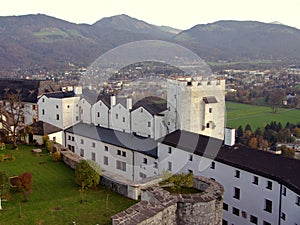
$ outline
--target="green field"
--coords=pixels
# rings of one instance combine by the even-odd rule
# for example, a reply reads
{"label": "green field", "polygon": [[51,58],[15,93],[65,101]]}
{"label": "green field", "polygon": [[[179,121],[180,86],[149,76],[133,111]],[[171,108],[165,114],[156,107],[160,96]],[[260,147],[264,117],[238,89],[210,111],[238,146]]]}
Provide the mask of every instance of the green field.
{"label": "green field", "polygon": [[241,124],[244,129],[247,124],[251,124],[250,125],[253,131],[254,130],[259,127],[264,127],[268,123],[272,121],[281,122],[284,127],[287,122],[296,124],[296,123],[300,122],[300,109],[294,109],[278,108],[278,113],[273,113],[271,107],[260,106],[256,106],[238,103],[226,102],[226,126],[236,128]]}
{"label": "green field", "polygon": [[[16,157],[16,161],[10,161],[0,162],[0,171],[6,171],[8,176],[15,176],[27,171],[31,172],[33,181],[32,193],[30,194],[28,202],[22,202],[23,198],[23,194],[14,190],[10,192],[9,201],[2,203],[3,210],[0,213],[1,217],[0,224],[11,225],[32,225],[36,224],[45,225],[72,224],[73,221],[81,225],[85,224],[89,225],[94,224],[110,224],[110,217],[116,213],[125,209],[136,202],[121,196],[101,186],[97,190],[85,192],[83,196],[86,201],[80,204],[80,196],[79,189],[74,180],[74,171],[61,162],[53,162],[51,158],[47,153],[42,156],[37,156],[31,153],[32,146],[20,146],[18,150],[5,150],[5,154],[12,154]],[[21,218],[20,215],[20,207],[21,209]]]}

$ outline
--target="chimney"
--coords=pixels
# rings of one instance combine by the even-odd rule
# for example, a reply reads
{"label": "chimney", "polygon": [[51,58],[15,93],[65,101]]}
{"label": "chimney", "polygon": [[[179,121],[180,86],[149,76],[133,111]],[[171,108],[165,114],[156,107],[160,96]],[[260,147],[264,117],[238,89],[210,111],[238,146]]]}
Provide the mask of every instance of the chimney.
{"label": "chimney", "polygon": [[225,128],[225,131],[224,144],[228,146],[233,146],[235,143],[235,129],[231,128]]}
{"label": "chimney", "polygon": [[115,95],[111,95],[110,100],[111,109],[115,104],[116,106],[116,96]]}
{"label": "chimney", "polygon": [[82,93],[82,86],[75,86],[73,90],[76,95],[81,95]]}
{"label": "chimney", "polygon": [[132,108],[132,98],[127,98],[126,100],[126,104],[127,110],[131,110]]}

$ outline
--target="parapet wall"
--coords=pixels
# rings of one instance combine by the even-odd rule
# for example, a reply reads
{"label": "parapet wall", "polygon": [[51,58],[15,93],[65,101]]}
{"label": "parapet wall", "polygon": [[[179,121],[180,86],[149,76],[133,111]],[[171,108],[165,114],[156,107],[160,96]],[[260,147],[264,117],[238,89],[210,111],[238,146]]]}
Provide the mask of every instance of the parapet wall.
{"label": "parapet wall", "polygon": [[224,191],[223,186],[216,182],[206,178],[196,176],[198,177],[194,177],[194,187],[198,189],[201,192],[194,194],[186,194],[172,195],[167,191],[158,186],[149,187],[142,190],[141,195],[141,199],[142,201],[122,212],[112,217],[112,224],[115,225],[135,224],[140,225],[159,225],[163,224],[182,225],[222,225],[222,206],[223,202],[222,197]]}

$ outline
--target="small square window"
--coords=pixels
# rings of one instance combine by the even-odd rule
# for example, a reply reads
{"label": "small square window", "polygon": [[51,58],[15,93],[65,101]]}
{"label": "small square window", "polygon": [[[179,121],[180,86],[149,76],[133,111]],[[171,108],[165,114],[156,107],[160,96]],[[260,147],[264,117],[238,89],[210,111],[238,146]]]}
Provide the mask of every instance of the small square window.
{"label": "small square window", "polygon": [[283,187],[282,191],[282,195],[285,196],[286,196],[286,187]]}
{"label": "small square window", "polygon": [[148,127],[151,127],[151,123],[152,122],[148,121]]}
{"label": "small square window", "polygon": [[189,155],[189,161],[193,161],[193,155]]}
{"label": "small square window", "polygon": [[210,167],[211,169],[215,169],[215,162],[211,162],[211,166]]}
{"label": "small square window", "polygon": [[272,201],[267,199],[265,199],[265,206],[264,210],[267,212],[272,213]]}
{"label": "small square window", "polygon": [[108,157],[106,156],[104,156],[103,161],[104,165],[108,165]]}
{"label": "small square window", "polygon": [[72,137],[72,141],[76,140],[74,139],[76,138]]}
{"label": "small square window", "polygon": [[171,171],[172,171],[172,162],[168,162],[168,170]]}
{"label": "small square window", "polygon": [[60,108],[58,107],[60,106],[56,105],[56,109]]}
{"label": "small square window", "polygon": [[234,196],[233,197],[239,200],[240,198],[240,189],[235,187],[234,190]]}
{"label": "small square window", "polygon": [[250,222],[254,224],[258,224],[258,218],[255,216],[251,215],[250,218]]}
{"label": "small square window", "polygon": [[117,155],[121,155],[121,150],[117,150]]}
{"label": "small square window", "polygon": [[207,123],[206,126],[206,128],[209,128],[210,127],[210,123]]}
{"label": "small square window", "polygon": [[97,116],[99,119],[100,115],[100,112],[97,112]]}
{"label": "small square window", "polygon": [[126,152],[124,151],[122,151],[122,156],[125,157],[126,157]]}
{"label": "small square window", "polygon": [[286,219],[286,214],[282,212],[281,213],[281,219],[285,221]]}
{"label": "small square window", "polygon": [[56,120],[59,120],[59,114],[56,114]]}
{"label": "small square window", "polygon": [[115,115],[116,119],[118,119],[118,114]]}
{"label": "small square window", "polygon": [[145,179],[147,177],[146,174],[140,172],[139,175],[141,179]]}
{"label": "small square window", "polygon": [[143,108],[141,108],[140,110],[141,114],[143,112]]}
{"label": "small square window", "polygon": [[212,113],[212,108],[209,108],[209,113]]}
{"label": "small square window", "polygon": [[82,138],[80,142],[82,144],[84,144],[84,140]]}
{"label": "small square window", "polygon": [[125,122],[125,117],[124,118],[123,116],[122,121]]}
{"label": "small square window", "polygon": [[154,168],[158,168],[158,163],[156,162],[154,162],[153,166]]}
{"label": "small square window", "polygon": [[240,214],[240,213],[239,209],[238,209],[234,207],[233,206],[232,212],[234,215],[239,216]]}
{"label": "small square window", "polygon": [[259,185],[258,184],[258,178],[259,177],[255,176],[253,178],[253,184]]}
{"label": "small square window", "polygon": [[45,115],[45,111],[46,110],[42,109],[42,115]]}
{"label": "small square window", "polygon": [[239,170],[235,170],[235,176],[236,178],[240,178],[240,171]]}
{"label": "small square window", "polygon": [[80,149],[80,156],[83,157],[84,157],[84,149]]}
{"label": "small square window", "polygon": [[67,108],[70,108],[70,105],[67,105]]}
{"label": "small square window", "polygon": [[96,155],[93,151],[91,154],[91,159],[94,161],[96,161]]}
{"label": "small square window", "polygon": [[271,181],[267,181],[267,187],[266,188],[270,190],[272,190],[272,182]]}
{"label": "small square window", "polygon": [[143,158],[143,163],[146,164],[147,164],[147,158]]}
{"label": "small square window", "polygon": [[228,211],[228,204],[227,204],[223,202],[223,210]]}
{"label": "small square window", "polygon": [[172,148],[170,146],[168,149],[168,153],[171,154],[172,152]]}
{"label": "small square window", "polygon": [[95,142],[92,142],[92,146],[94,149],[96,145]]}
{"label": "small square window", "polygon": [[296,196],[296,205],[300,206],[300,196]]}
{"label": "small square window", "polygon": [[270,225],[272,224],[266,221],[263,221],[263,225]]}
{"label": "small square window", "polygon": [[104,151],[108,151],[108,146],[104,146]]}
{"label": "small square window", "polygon": [[191,174],[193,174],[193,170],[189,169],[188,168],[188,173]]}
{"label": "small square window", "polygon": [[71,136],[69,134],[68,136],[68,140],[71,140]]}
{"label": "small square window", "polygon": [[222,221],[222,225],[228,225],[228,222],[227,221],[223,219]]}

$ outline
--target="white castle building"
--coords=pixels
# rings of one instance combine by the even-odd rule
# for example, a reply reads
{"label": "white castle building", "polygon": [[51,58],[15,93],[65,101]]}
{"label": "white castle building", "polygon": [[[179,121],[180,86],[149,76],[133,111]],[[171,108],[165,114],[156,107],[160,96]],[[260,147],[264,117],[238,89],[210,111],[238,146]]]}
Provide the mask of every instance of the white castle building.
{"label": "white castle building", "polygon": [[197,81],[184,79],[168,80],[167,91],[167,102],[155,97],[144,98],[133,105],[131,98],[119,99],[114,96],[105,95],[92,98],[88,95],[76,95],[72,92],[44,94],[38,101],[40,120],[56,126],[64,130],[64,136],[62,142],[67,148],[84,158],[93,160],[99,164],[102,169],[118,174],[131,181],[137,181],[161,174],[166,170],[172,173],[185,172],[191,172],[196,175],[205,176],[217,181],[224,186],[223,224],[237,225],[246,224],[273,225],[277,224],[288,225],[300,225],[300,161],[286,158],[261,151],[254,150],[247,147],[234,145],[234,130],[224,129],[225,105],[224,97],[225,85],[225,80],[209,80]]}

